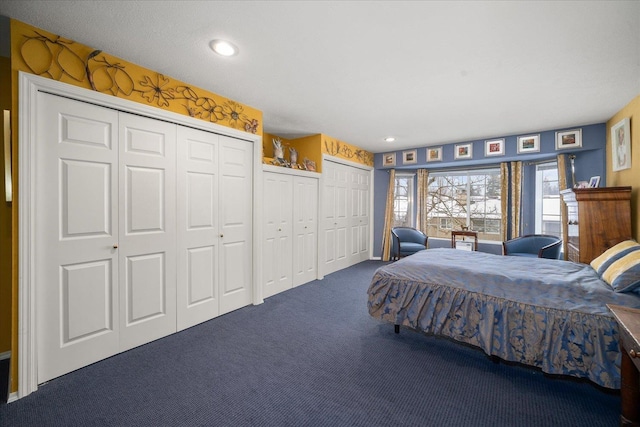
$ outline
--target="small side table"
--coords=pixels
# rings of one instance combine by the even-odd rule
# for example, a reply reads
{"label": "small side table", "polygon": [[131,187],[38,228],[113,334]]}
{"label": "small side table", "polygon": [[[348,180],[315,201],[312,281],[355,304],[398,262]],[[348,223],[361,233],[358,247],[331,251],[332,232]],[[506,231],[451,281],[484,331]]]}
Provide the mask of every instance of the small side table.
{"label": "small side table", "polygon": [[625,427],[632,426],[640,426],[640,377],[639,373],[640,365],[640,310],[617,305],[607,304],[607,306],[614,316],[619,326],[620,344],[620,350],[622,355],[621,364],[621,408],[620,425]]}
{"label": "small side table", "polygon": [[[461,230],[463,231],[451,231],[451,247],[453,248],[469,250],[467,245],[465,243],[464,247],[458,245],[458,242],[467,242],[464,240],[468,237],[473,239],[472,249],[470,250],[477,251],[478,249],[478,241],[477,232],[475,231]],[[462,237],[462,240],[458,240],[458,237]]]}

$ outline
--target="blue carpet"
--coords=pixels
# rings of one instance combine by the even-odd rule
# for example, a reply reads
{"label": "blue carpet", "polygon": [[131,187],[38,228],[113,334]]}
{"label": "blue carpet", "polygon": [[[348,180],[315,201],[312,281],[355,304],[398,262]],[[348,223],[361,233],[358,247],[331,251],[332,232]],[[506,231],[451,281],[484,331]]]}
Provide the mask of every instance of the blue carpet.
{"label": "blue carpet", "polygon": [[518,365],[495,364],[479,350],[446,340],[403,329],[398,336],[391,325],[381,323],[369,317],[366,307],[366,291],[373,273],[383,263],[367,261],[313,282],[269,298],[262,305],[246,307],[184,331],[115,356],[51,381],[29,396],[11,404],[0,406],[0,426],[440,426],[617,426],[621,398],[617,393],[605,391],[588,382],[545,376],[540,371]]}

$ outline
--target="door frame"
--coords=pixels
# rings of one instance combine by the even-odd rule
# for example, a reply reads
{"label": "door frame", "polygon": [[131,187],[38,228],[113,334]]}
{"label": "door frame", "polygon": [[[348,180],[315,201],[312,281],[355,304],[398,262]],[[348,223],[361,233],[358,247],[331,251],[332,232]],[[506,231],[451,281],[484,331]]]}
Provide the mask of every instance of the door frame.
{"label": "door frame", "polygon": [[38,389],[37,374],[37,350],[35,266],[35,213],[33,209],[35,201],[35,163],[37,112],[37,92],[44,92],[117,110],[140,115],[235,138],[253,143],[253,239],[252,304],[259,304],[263,302],[259,281],[261,274],[261,259],[260,240],[262,232],[260,218],[261,211],[262,149],[262,136],[219,125],[124,99],[19,71],[19,134],[18,154],[19,170],[18,181],[19,185],[18,272],[18,383],[17,399],[24,397]]}

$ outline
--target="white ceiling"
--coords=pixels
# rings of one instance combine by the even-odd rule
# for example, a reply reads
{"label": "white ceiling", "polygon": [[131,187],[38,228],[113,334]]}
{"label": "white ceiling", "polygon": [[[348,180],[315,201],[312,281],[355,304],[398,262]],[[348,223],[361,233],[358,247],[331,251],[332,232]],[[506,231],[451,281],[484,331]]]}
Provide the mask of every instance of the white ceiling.
{"label": "white ceiling", "polygon": [[[640,1],[501,2],[495,1],[448,2],[360,1],[20,1],[0,1],[0,13],[264,111],[264,131],[286,138],[322,133],[375,152],[488,138],[604,122],[640,93]],[[227,38],[241,48],[238,57],[218,58],[207,46],[213,38]],[[382,140],[389,134],[398,138],[393,145]]]}

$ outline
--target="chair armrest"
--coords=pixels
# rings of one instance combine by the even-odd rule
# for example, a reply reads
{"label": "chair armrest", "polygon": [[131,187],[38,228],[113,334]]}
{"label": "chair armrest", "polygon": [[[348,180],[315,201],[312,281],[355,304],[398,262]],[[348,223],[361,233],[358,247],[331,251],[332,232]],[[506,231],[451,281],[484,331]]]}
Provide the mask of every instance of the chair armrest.
{"label": "chair armrest", "polygon": [[[545,246],[540,249],[538,255],[539,258],[544,258],[559,259],[560,247],[562,243],[562,239],[555,242]],[[549,256],[554,255],[555,252],[555,256]]]}

